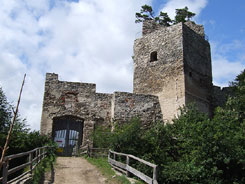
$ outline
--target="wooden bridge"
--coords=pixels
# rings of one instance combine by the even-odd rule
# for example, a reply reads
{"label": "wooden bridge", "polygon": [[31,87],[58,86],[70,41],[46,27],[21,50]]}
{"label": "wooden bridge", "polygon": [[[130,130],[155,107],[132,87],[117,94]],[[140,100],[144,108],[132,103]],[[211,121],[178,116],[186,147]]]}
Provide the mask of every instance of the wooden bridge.
{"label": "wooden bridge", "polygon": [[[26,152],[8,156],[4,158],[4,163],[2,169],[2,176],[0,180],[3,184],[13,184],[20,183],[26,180],[31,178],[33,175],[33,171],[38,164],[47,156],[47,150],[50,147],[46,147],[37,148],[33,150]],[[86,147],[86,150],[82,153],[86,153],[89,156],[96,155],[96,152],[108,152],[108,161],[112,167],[121,172],[127,175],[128,177],[133,175],[139,178],[149,184],[157,184],[157,165],[151,163],[139,158],[132,155],[123,153],[119,153],[114,151],[102,149]],[[91,166],[86,165],[86,160],[80,157],[66,157],[58,158],[58,161],[63,163],[58,163],[56,167],[59,167],[59,164],[63,164],[62,169],[67,168],[65,169],[73,170],[73,172],[67,176],[72,179],[77,178],[73,175],[80,175],[79,183],[90,183],[89,180],[85,180],[81,176],[87,173],[86,169]],[[132,164],[133,160],[138,162],[152,169],[152,178],[145,173],[134,168]],[[27,158],[27,162],[23,164],[10,169],[9,168],[9,163],[16,158],[21,158],[19,157]],[[8,176],[22,169],[25,169],[28,168],[25,172],[18,176],[9,180],[8,181]],[[89,172],[94,175],[99,174],[95,172],[91,172],[90,168]],[[57,174],[55,177],[61,177],[64,173],[60,175]],[[61,183],[65,183],[65,179],[61,179]],[[75,163],[76,166],[72,166],[71,163]],[[67,164],[69,165],[64,166],[64,163]],[[91,183],[97,183],[92,181],[91,181]],[[64,160],[70,160],[65,162]],[[67,177],[66,180],[70,180]],[[74,172],[77,170],[79,172]],[[99,183],[104,183],[100,181]]]}

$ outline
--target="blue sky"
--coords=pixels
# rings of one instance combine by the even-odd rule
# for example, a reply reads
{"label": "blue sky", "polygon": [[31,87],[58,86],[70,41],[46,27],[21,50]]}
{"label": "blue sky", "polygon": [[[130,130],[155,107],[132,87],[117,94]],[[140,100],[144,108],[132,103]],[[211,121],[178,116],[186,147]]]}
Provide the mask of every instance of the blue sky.
{"label": "blue sky", "polygon": [[15,104],[17,100],[18,93],[24,73],[26,73],[27,77],[20,109],[21,116],[26,119],[32,129],[39,129],[40,123],[45,76],[45,72],[53,72],[59,74],[60,80],[96,83],[98,92],[128,91],[132,93],[133,67],[132,57],[134,40],[138,37],[142,25],[134,23],[135,15],[143,4],[153,5],[155,12],[166,11],[173,18],[176,9],[188,6],[191,11],[196,13],[194,20],[199,24],[203,24],[211,46],[213,73],[213,81],[214,85],[226,86],[239,72],[245,68],[245,20],[245,0],[238,0],[234,1],[226,0],[108,0],[16,0],[7,1],[0,0],[1,4],[0,9],[0,67],[0,84],[10,101]]}

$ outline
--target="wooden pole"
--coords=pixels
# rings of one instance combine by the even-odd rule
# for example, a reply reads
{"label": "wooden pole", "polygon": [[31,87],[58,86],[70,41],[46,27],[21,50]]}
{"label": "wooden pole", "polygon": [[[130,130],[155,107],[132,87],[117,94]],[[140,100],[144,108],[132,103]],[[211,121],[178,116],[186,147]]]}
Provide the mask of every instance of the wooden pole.
{"label": "wooden pole", "polygon": [[7,137],[4,148],[2,152],[0,163],[0,169],[2,166],[4,157],[8,148],[8,145],[10,138],[14,125],[17,115],[18,111],[18,109],[20,102],[22,92],[25,80],[26,75],[25,73],[21,88],[19,95],[19,96],[15,112],[14,111],[14,116],[11,123],[9,131]]}

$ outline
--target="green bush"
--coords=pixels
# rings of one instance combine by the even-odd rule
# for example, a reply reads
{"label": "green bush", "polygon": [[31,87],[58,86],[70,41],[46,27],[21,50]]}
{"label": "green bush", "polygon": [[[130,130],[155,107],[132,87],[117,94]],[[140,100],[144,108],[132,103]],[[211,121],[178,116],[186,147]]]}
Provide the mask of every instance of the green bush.
{"label": "green bush", "polygon": [[53,169],[53,165],[56,159],[55,152],[56,149],[53,147],[48,150],[48,154],[46,158],[44,158],[34,170],[32,179],[32,183],[35,184],[39,184],[44,178],[44,176],[45,172],[50,171]]}
{"label": "green bush", "polygon": [[[30,131],[30,130],[27,125],[26,120],[23,120],[18,116],[13,129],[9,142],[7,151],[5,156],[15,154],[32,150],[38,147],[41,147],[47,144],[53,144],[52,142],[48,136],[40,135],[41,134],[37,131]],[[8,102],[6,97],[1,87],[0,88],[0,145],[3,147],[5,144],[6,138],[8,134],[9,129],[13,115],[12,109],[14,109],[12,105]],[[24,157],[21,157],[13,160],[9,162],[9,169],[18,166],[27,162],[28,158],[28,156]],[[10,175],[9,179],[13,178],[23,173],[23,169],[19,171],[14,173],[15,174]],[[0,149],[0,153],[2,156],[2,149]],[[3,172],[1,172],[0,177],[2,173]]]}
{"label": "green bush", "polygon": [[[234,91],[234,95],[229,97],[225,106],[217,108],[212,119],[209,119],[207,115],[199,112],[193,104],[182,108],[179,116],[173,120],[173,124],[164,125],[161,123],[153,122],[151,127],[147,130],[141,128],[140,120],[136,118],[127,123],[116,126],[113,132],[106,134],[109,147],[116,151],[131,154],[158,165],[158,179],[159,183],[177,184],[241,184],[245,183],[245,114],[245,70],[230,84]],[[132,166],[143,172],[152,177],[152,170],[136,162],[131,162]],[[102,140],[104,134],[100,134]]]}

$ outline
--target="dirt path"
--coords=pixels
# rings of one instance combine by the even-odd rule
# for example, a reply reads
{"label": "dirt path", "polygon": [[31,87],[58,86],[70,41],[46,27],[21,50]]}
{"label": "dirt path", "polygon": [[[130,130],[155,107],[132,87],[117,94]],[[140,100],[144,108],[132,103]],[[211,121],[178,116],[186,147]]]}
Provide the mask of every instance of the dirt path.
{"label": "dirt path", "polygon": [[79,157],[58,157],[56,163],[54,170],[55,168],[54,184],[104,184],[106,179],[107,178],[103,177],[96,167],[87,162],[88,161],[83,158]]}

